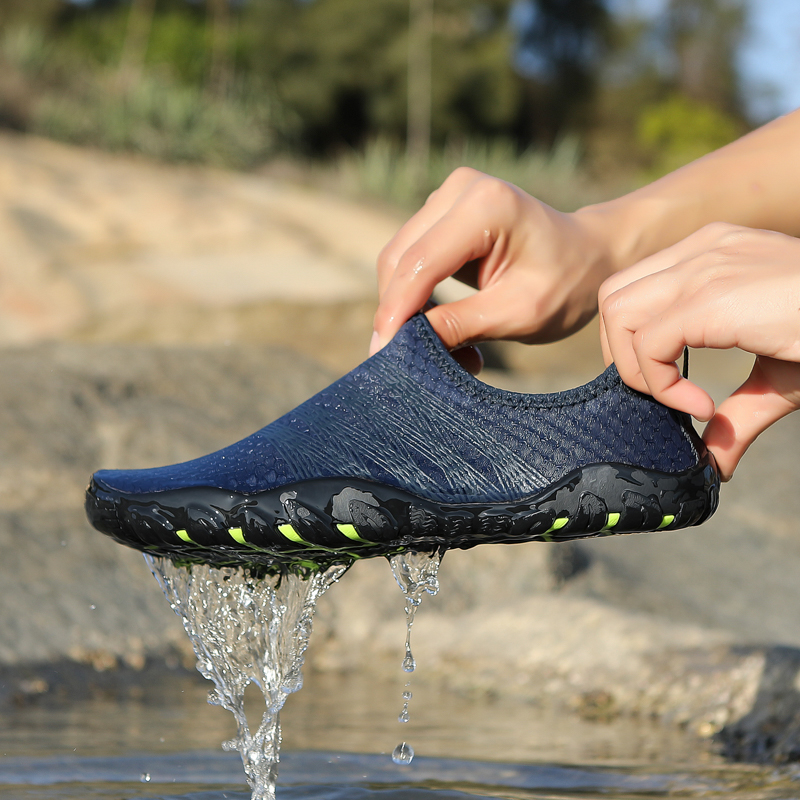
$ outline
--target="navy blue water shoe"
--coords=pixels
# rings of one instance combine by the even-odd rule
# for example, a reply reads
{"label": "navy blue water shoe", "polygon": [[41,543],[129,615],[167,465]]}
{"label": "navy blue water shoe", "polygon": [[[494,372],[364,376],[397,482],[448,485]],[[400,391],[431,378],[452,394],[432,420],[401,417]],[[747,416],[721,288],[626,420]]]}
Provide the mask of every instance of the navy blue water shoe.
{"label": "navy blue water shoe", "polygon": [[87,490],[86,511],[94,527],[127,545],[178,561],[224,564],[298,564],[309,569],[399,551],[468,548],[481,543],[566,540],[601,535],[688,527],[706,520],[716,509],[719,478],[714,461],[686,417],[623,385],[613,365],[587,386],[551,395],[526,395],[490,388],[463,370],[447,352],[422,314],[410,320],[387,347],[296,409],[238,443],[194,461],[155,469],[99,471]]}

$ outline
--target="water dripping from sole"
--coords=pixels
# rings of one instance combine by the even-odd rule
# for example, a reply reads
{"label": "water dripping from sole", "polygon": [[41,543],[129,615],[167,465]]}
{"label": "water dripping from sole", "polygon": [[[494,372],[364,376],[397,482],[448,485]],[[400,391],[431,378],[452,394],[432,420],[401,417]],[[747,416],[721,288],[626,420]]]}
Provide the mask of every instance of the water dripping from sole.
{"label": "water dripping from sole", "polygon": [[[411,632],[417,610],[420,605],[424,594],[435,595],[439,592],[438,573],[442,556],[440,552],[427,553],[423,552],[404,552],[390,556],[389,561],[395,579],[405,598],[406,629],[405,652],[401,666],[403,671],[409,674],[414,672],[416,664],[411,647]],[[409,765],[414,757],[414,750],[407,742],[403,741],[395,747],[392,753],[392,759],[396,764]],[[412,697],[410,680],[406,682],[402,696],[403,706],[397,720],[401,723],[408,723],[410,719],[409,704]]]}
{"label": "water dripping from sole", "polygon": [[[240,569],[203,566],[179,567],[169,560],[145,555],[146,560],[175,612],[180,616],[198,660],[196,669],[216,687],[209,692],[209,702],[230,710],[237,724],[237,737],[222,744],[225,750],[236,750],[240,753],[253,800],[274,800],[281,741],[279,713],[288,695],[302,687],[302,668],[312,627],[313,615],[318,598],[345,573],[347,566],[334,566],[324,571],[301,575],[287,573],[257,578]],[[254,682],[263,693],[266,709],[256,730],[252,732],[245,714],[244,701],[245,689]]]}

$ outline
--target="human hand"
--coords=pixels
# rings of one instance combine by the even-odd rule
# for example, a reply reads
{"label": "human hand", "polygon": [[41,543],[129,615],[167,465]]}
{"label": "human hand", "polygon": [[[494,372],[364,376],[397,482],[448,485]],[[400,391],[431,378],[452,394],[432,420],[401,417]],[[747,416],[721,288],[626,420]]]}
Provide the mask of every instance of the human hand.
{"label": "human hand", "polygon": [[592,212],[560,213],[512,185],[469,168],[457,169],[388,243],[378,258],[379,302],[370,354],[382,348],[411,316],[425,306],[436,286],[451,275],[479,291],[466,299],[437,306],[426,312],[431,324],[446,346],[452,350],[470,343],[491,339],[510,339],[530,343],[553,341],[582,327],[596,312],[597,288],[611,270],[611,254]]}
{"label": "human hand", "polygon": [[[783,234],[717,223],[706,226],[675,245],[645,259],[605,281],[600,290],[601,340],[606,363],[615,362],[623,380],[633,388],[650,394],[663,403],[708,422],[703,438],[716,457],[723,479],[729,479],[748,446],[769,426],[800,406],[800,240]],[[736,347],[757,355],[749,378],[717,408],[707,392],[681,376],[676,362],[685,346],[727,349]]]}

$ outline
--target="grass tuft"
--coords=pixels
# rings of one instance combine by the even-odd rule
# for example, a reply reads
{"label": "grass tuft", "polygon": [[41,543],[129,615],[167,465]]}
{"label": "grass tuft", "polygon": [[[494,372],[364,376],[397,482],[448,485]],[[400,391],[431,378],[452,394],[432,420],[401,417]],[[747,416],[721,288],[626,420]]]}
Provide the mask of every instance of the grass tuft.
{"label": "grass tuft", "polygon": [[379,199],[390,204],[409,209],[418,207],[457,167],[468,166],[514,184],[560,210],[571,210],[600,199],[600,191],[587,177],[580,164],[580,149],[576,139],[564,139],[549,150],[531,148],[520,153],[511,142],[503,140],[477,141],[461,141],[432,151],[427,169],[422,172],[410,162],[402,145],[385,139],[376,139],[361,150],[341,156],[334,167],[335,179],[340,189],[351,196]]}
{"label": "grass tuft", "polygon": [[87,82],[80,91],[45,93],[35,107],[31,128],[37,133],[71,143],[91,145],[114,151],[133,151],[167,161],[191,161],[242,168],[261,162],[272,153],[274,145],[268,104],[255,102],[247,96],[216,98],[198,89],[174,84],[168,78],[147,74],[130,86],[120,83],[116,76],[107,76]]}

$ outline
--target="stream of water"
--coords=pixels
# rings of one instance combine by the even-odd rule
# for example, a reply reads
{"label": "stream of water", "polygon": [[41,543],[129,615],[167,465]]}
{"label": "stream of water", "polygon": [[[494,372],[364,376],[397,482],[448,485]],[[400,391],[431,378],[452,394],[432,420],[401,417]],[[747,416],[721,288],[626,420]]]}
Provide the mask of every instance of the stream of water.
{"label": "stream of water", "polygon": [[[197,670],[216,687],[209,692],[209,702],[230,710],[236,722],[237,735],[222,745],[224,750],[236,750],[240,753],[247,781],[252,790],[252,800],[274,800],[281,741],[279,714],[288,695],[302,688],[302,668],[312,628],[313,615],[317,600],[346,570],[345,566],[334,566],[324,571],[301,575],[288,572],[256,578],[241,569],[201,566],[179,567],[167,559],[145,557],[174,610],[181,618],[198,660]],[[245,691],[252,682],[259,687],[264,697],[266,708],[256,729],[252,732],[245,711]]]}
{"label": "stream of water", "polygon": [[[406,632],[404,655],[401,666],[403,671],[410,675],[416,668],[416,662],[411,649],[411,632],[416,613],[421,603],[424,594],[435,595],[439,592],[438,573],[442,556],[439,552],[427,553],[403,552],[392,556],[389,560],[394,577],[405,598]],[[415,752],[412,746],[403,740],[392,751],[392,760],[397,764],[410,764],[414,758]],[[403,705],[397,721],[406,725],[410,720],[409,704],[412,697],[410,678],[406,681],[402,695]]]}
{"label": "stream of water", "polygon": [[[274,800],[281,744],[280,712],[288,695],[302,687],[302,668],[312,629],[313,616],[318,598],[343,575],[347,568],[338,564],[324,571],[299,574],[288,572],[256,577],[241,569],[228,568],[218,569],[202,565],[176,566],[171,560],[144,556],[174,610],[180,617],[197,656],[197,671],[215,684],[208,701],[231,711],[236,722],[237,736],[223,744],[223,749],[239,751],[247,780],[252,790],[252,800]],[[409,674],[416,668],[411,646],[411,628],[423,594],[437,594],[440,554],[405,552],[390,557],[393,574],[404,595],[407,628],[402,669]],[[245,712],[245,690],[253,682],[263,693],[266,708],[256,729],[252,731]],[[414,757],[413,747],[403,740],[393,751],[392,760],[397,764],[410,764]],[[408,681],[403,694],[404,704],[398,721],[408,723],[411,694]]]}

